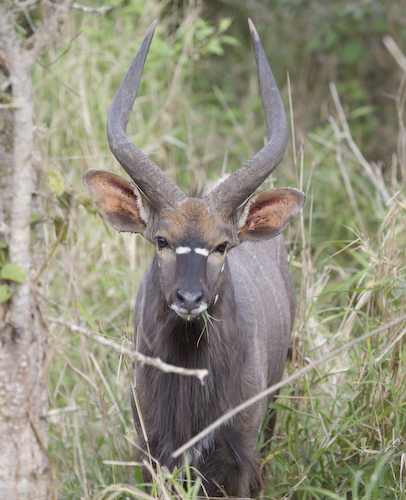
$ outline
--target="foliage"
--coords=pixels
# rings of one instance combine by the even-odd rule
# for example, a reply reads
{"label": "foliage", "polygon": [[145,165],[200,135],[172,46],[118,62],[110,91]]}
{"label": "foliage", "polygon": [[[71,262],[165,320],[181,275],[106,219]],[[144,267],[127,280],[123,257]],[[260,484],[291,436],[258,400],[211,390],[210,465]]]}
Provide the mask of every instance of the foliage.
{"label": "foliage", "polygon": [[[290,72],[294,102],[302,102],[301,106],[295,108],[295,118],[304,132],[313,131],[321,123],[326,121],[332,110],[328,86],[331,81],[335,82],[342,96],[343,106],[347,111],[368,110],[361,120],[353,121],[351,127],[359,143],[369,158],[385,162],[396,147],[397,125],[393,104],[388,97],[396,95],[400,75],[398,69],[387,56],[387,52],[382,42],[382,36],[389,33],[402,48],[406,45],[406,31],[405,27],[406,5],[402,0],[375,1],[343,0],[330,1],[322,0],[307,1],[303,0],[213,0],[208,2],[212,15],[227,15],[234,20],[230,32],[240,39],[244,36],[247,16],[255,21],[264,44],[268,49],[278,81],[284,81],[286,72]],[[240,62],[250,56],[240,51],[234,57]]]}
{"label": "foliage", "polygon": [[16,264],[6,263],[6,259],[8,247],[6,243],[0,243],[0,303],[7,302],[10,298],[12,294],[11,288],[8,283],[10,282],[23,283],[25,282],[27,278],[25,272],[21,267]]}
{"label": "foliage", "polygon": [[[138,285],[154,250],[139,237],[116,233],[104,225],[82,186],[81,177],[86,168],[101,168],[123,174],[108,149],[104,129],[110,103],[153,17],[160,18],[130,123],[131,138],[184,189],[218,177],[221,170],[234,171],[262,146],[265,130],[245,16],[250,7],[288,108],[284,69],[290,67],[297,154],[291,143],[283,163],[267,183],[303,187],[309,197],[302,217],[285,232],[298,296],[292,359],[287,368],[288,374],[355,338],[405,315],[405,197],[406,161],[404,156],[403,87],[397,93],[399,129],[397,154],[393,120],[385,121],[394,102],[383,103],[366,84],[378,52],[384,66],[394,72],[395,63],[381,50],[367,52],[390,27],[390,9],[396,13],[396,2],[314,2],[277,0],[268,11],[269,2],[223,2],[219,13],[211,14],[211,2],[115,1],[102,18],[73,13],[64,43],[43,56],[33,75],[38,127],[37,162],[42,172],[49,252],[48,310],[52,360],[48,372],[52,428],[50,453],[55,467],[60,498],[148,498],[141,484],[140,468],[132,465],[136,452],[129,397],[130,365],[104,348],[72,333],[65,324],[90,324],[125,345],[132,336],[134,304]],[[284,389],[277,403],[278,421],[274,438],[263,446],[263,466],[266,479],[265,495],[270,498],[321,499],[347,499],[404,498],[405,373],[404,322],[400,321],[312,371]],[[334,79],[344,106],[349,135],[327,84]],[[155,478],[157,495],[162,495],[175,476],[160,470]],[[194,498],[197,493],[192,482],[176,491],[184,498]],[[374,124],[385,124],[385,142]],[[380,178],[389,197],[378,189]],[[365,156],[353,149],[352,138]]]}

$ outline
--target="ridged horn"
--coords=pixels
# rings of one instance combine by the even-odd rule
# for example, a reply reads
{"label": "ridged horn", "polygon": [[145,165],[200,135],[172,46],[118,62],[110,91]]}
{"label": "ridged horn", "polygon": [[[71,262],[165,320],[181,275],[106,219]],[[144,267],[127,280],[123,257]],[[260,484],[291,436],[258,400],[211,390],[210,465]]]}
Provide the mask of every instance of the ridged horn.
{"label": "ridged horn", "polygon": [[186,199],[185,195],[167,175],[139,149],[133,143],[127,136],[125,132],[139,86],[145,61],[147,56],[157,21],[156,19],[148,29],[145,38],[119,88],[110,109],[107,122],[107,134],[109,146],[113,154],[132,179],[153,204],[158,211],[166,208],[177,209],[180,202]]}
{"label": "ridged horn", "polygon": [[269,138],[268,143],[252,158],[239,169],[233,173],[213,190],[206,195],[205,200],[218,213],[228,218],[235,209],[245,201],[264,181],[280,163],[284,155],[287,143],[288,133],[287,119],[281,97],[272,72],[265,54],[256,29],[250,18],[248,21],[257,65],[260,89]]}

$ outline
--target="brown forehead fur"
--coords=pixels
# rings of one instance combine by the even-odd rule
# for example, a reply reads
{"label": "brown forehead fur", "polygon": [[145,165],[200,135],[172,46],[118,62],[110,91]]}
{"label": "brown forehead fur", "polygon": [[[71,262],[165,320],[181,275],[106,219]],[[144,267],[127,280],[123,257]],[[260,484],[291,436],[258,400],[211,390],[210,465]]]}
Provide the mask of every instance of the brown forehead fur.
{"label": "brown forehead fur", "polygon": [[167,211],[162,212],[159,227],[160,232],[164,231],[172,243],[181,243],[191,237],[197,238],[208,246],[216,245],[222,242],[227,235],[227,225],[220,217],[208,213],[208,207],[201,199],[195,198],[189,198],[181,204],[179,211]]}

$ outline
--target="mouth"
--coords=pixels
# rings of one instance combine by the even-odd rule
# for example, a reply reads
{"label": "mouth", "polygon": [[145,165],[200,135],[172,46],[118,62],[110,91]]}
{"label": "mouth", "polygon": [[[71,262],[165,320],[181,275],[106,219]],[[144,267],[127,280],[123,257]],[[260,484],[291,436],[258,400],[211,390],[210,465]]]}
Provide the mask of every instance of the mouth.
{"label": "mouth", "polygon": [[187,321],[191,321],[197,317],[208,308],[208,304],[206,303],[202,303],[198,308],[194,309],[189,312],[187,309],[183,308],[180,307],[175,304],[170,305],[169,307],[175,312],[183,319]]}

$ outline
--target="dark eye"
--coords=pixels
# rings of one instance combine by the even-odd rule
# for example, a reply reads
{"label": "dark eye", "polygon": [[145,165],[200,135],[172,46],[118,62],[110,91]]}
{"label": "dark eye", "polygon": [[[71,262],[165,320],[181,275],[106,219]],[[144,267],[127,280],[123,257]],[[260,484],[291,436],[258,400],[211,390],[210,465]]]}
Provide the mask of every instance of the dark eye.
{"label": "dark eye", "polygon": [[222,254],[224,254],[227,246],[227,242],[224,242],[222,243],[216,247],[216,251]]}
{"label": "dark eye", "polygon": [[163,249],[167,247],[168,245],[168,241],[161,237],[158,237],[156,238],[157,244],[158,249]]}

